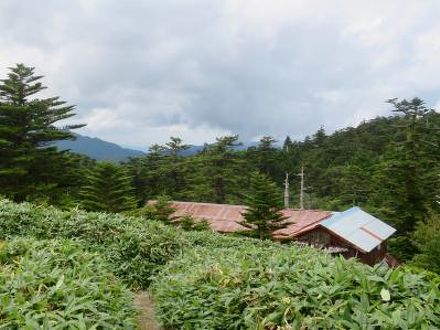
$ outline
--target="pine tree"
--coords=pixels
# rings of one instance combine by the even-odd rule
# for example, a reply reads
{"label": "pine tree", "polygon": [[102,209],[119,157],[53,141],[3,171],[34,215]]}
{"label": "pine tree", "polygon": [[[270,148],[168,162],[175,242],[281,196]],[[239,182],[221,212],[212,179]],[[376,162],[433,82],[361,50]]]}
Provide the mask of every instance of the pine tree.
{"label": "pine tree", "polygon": [[170,137],[170,141],[165,144],[165,149],[164,147],[165,152],[171,156],[172,156],[173,160],[182,155],[182,153],[190,147],[189,145],[184,144],[181,138],[177,137]]}
{"label": "pine tree", "polygon": [[44,201],[59,208],[71,209],[77,205],[80,190],[83,185],[87,171],[95,165],[95,161],[83,155],[66,152],[61,154],[56,158],[43,159],[37,163],[42,168],[50,168],[50,175],[57,178],[57,185],[51,189],[47,186],[45,187],[40,183],[38,191],[32,197],[32,201]]}
{"label": "pine tree", "polygon": [[148,155],[130,160],[128,164],[129,170],[133,177],[138,202],[141,206],[147,200],[155,198],[155,196],[163,194],[168,196],[172,199],[184,199],[187,186],[188,174],[188,165],[187,158],[183,154],[190,146],[183,143],[182,139],[175,137],[171,137],[169,142],[164,145],[155,144],[150,147]]}
{"label": "pine tree", "polygon": [[149,153],[145,156],[130,159],[126,166],[133,178],[133,183],[137,200],[139,206],[143,206],[147,201],[154,198],[158,195],[164,193],[166,186],[163,175],[162,166],[164,159],[164,147],[158,144],[154,144],[149,147]]}
{"label": "pine tree", "polygon": [[1,80],[0,87],[0,181],[1,193],[19,201],[43,191],[52,189],[57,186],[58,177],[52,173],[52,165],[59,161],[60,154],[55,148],[48,145],[54,141],[74,138],[70,130],[84,126],[85,125],[69,125],[62,128],[55,126],[56,123],[74,116],[74,106],[67,105],[57,97],[45,98],[31,98],[46,88],[39,81],[42,77],[34,74],[34,68],[18,64],[10,70],[6,79]]}
{"label": "pine tree", "polygon": [[166,189],[162,192],[174,199],[181,199],[184,195],[182,192],[186,185],[186,177],[187,164],[186,159],[183,154],[190,146],[183,143],[182,139],[175,137],[170,137],[170,141],[165,144],[164,148],[165,154],[161,168],[162,172],[162,177],[166,179]]}
{"label": "pine tree", "polygon": [[279,157],[278,151],[274,145],[277,141],[273,137],[269,136],[263,136],[260,140],[256,150],[257,156],[257,162],[258,170],[271,178],[275,178],[279,171]]}
{"label": "pine tree", "polygon": [[94,168],[89,171],[86,177],[86,185],[82,189],[80,193],[81,199],[80,204],[87,210],[93,211],[120,212],[136,208],[136,200],[133,191],[134,190],[131,184],[132,180],[126,169],[119,165],[109,162],[102,162],[97,164]]}
{"label": "pine tree", "polygon": [[290,137],[291,136],[286,136],[286,137],[283,144],[283,151],[288,152],[291,147],[292,147],[293,143]]}
{"label": "pine tree", "polygon": [[330,195],[337,196],[337,200],[334,200],[331,209],[335,208],[337,209],[341,208],[345,209],[352,206],[359,205],[366,201],[366,195],[369,191],[368,185],[370,178],[365,170],[354,164],[347,164],[339,166],[332,166],[329,170],[325,171],[325,175],[333,178],[331,186],[329,189]]}
{"label": "pine tree", "polygon": [[209,146],[207,152],[203,156],[202,172],[204,176],[204,180],[207,181],[208,194],[213,202],[217,203],[234,202],[234,197],[239,193],[240,167],[241,161],[235,148],[242,144],[238,142],[238,135],[234,135],[232,136],[226,136],[218,138],[215,144]]}
{"label": "pine tree", "polygon": [[152,215],[152,219],[168,224],[172,223],[174,219],[172,215],[176,210],[172,205],[169,196],[164,195],[160,195],[155,202],[155,203],[151,205],[153,210]]}
{"label": "pine tree", "polygon": [[312,137],[312,143],[313,143],[315,147],[322,147],[327,137],[325,130],[323,126],[321,126],[318,130]]}
{"label": "pine tree", "polygon": [[285,217],[281,213],[282,208],[281,193],[276,185],[265,175],[255,171],[251,176],[250,185],[250,190],[246,199],[247,210],[243,214],[245,220],[239,223],[248,228],[254,229],[260,239],[269,239],[274,231],[286,227],[288,224]]}

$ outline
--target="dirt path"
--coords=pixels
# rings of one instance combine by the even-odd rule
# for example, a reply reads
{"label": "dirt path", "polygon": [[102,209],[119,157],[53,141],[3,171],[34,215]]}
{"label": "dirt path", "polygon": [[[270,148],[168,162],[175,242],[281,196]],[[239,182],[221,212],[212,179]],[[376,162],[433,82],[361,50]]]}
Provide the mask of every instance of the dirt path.
{"label": "dirt path", "polygon": [[160,327],[158,323],[155,318],[153,304],[148,293],[141,291],[135,294],[135,298],[134,303],[136,307],[140,312],[138,319],[139,327],[140,330],[160,330]]}

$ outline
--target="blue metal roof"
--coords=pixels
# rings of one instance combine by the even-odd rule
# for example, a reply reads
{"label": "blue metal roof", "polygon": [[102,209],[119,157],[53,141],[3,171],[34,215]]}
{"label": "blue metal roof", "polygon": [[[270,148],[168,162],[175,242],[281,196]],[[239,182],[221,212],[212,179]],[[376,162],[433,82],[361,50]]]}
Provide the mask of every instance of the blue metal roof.
{"label": "blue metal roof", "polygon": [[329,218],[320,224],[360,249],[362,251],[367,253],[371,251],[383,241],[393,234],[397,230],[375,217],[369,214],[358,207],[354,207],[342,212],[336,212]]}

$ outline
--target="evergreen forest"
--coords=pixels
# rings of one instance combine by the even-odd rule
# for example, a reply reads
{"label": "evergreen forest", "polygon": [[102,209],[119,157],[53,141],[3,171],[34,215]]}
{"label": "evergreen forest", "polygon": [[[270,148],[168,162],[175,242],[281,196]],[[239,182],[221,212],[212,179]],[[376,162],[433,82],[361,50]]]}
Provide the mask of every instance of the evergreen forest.
{"label": "evergreen forest", "polygon": [[63,209],[78,207],[91,211],[128,212],[143,208],[147,201],[162,197],[171,200],[239,204],[246,204],[252,198],[253,176],[264,176],[272,203],[280,209],[287,181],[289,207],[300,208],[300,172],[304,170],[303,195],[304,209],[343,210],[355,205],[359,206],[395,227],[398,231],[389,242],[391,253],[404,262],[415,262],[420,266],[440,271],[439,249],[440,231],[430,229],[439,228],[440,138],[440,115],[419,98],[388,100],[390,112],[388,116],[365,121],[358,125],[327,133],[323,127],[301,141],[293,140],[288,136],[281,142],[270,136],[264,136],[255,144],[245,148],[238,135],[218,137],[214,143],[206,144],[196,154],[188,155],[185,151],[190,147],[178,137],[171,137],[165,145],[152,144],[147,155],[131,159],[126,163],[101,162],[67,151],[58,151],[51,142],[74,138],[73,131],[85,124],[60,126],[65,120],[74,116],[75,107],[67,104],[58,97],[39,98],[40,92],[46,88],[33,68],[18,63],[0,83],[0,194],[16,202],[28,201],[50,205]]}

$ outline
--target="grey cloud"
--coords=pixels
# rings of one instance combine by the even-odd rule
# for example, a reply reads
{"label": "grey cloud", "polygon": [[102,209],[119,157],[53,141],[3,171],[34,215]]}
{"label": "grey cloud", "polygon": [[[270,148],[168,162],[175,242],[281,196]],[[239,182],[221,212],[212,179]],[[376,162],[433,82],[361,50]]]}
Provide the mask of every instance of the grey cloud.
{"label": "grey cloud", "polygon": [[239,133],[245,141],[267,133],[282,139],[286,134],[299,138],[312,133],[322,125],[331,130],[355,124],[362,120],[385,114],[389,110],[383,101],[390,97],[424,96],[435,105],[440,101],[435,92],[440,86],[438,71],[440,67],[440,44],[436,41],[440,28],[434,13],[440,9],[440,3],[431,1],[421,4],[409,1],[368,1],[360,5],[347,1],[338,1],[329,6],[327,1],[268,1],[251,0],[245,3],[230,0],[134,1],[99,0],[49,1],[22,2],[7,0],[0,3],[0,51],[8,65],[21,61],[36,66],[39,73],[45,74],[50,91],[77,105],[78,117],[90,124],[83,132],[125,144],[142,146],[166,140],[169,135],[182,135],[194,143],[202,143],[224,133]]}

